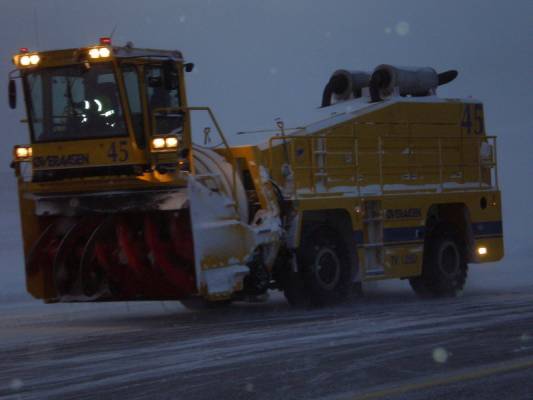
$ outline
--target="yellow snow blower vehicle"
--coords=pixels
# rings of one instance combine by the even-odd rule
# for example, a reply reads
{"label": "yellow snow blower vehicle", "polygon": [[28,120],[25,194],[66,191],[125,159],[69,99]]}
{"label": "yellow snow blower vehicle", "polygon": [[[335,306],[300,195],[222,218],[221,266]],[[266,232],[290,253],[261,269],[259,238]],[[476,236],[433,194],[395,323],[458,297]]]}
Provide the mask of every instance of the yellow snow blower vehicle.
{"label": "yellow snow blower vehicle", "polygon": [[[496,160],[496,137],[486,135],[482,103],[474,100],[439,99],[436,95],[437,87],[456,78],[456,71],[438,73],[431,68],[400,68],[381,64],[372,73],[336,70],[324,88],[318,121],[289,131],[280,120],[271,136],[259,145],[230,146],[210,108],[188,106],[184,78],[194,65],[184,61],[181,52],[114,46],[104,37],[98,46],[36,53],[24,48],[12,58],[16,68],[10,75],[9,100],[13,109],[17,102],[17,79],[21,80],[32,144],[14,146],[12,166],[17,176],[28,292],[47,302],[175,299],[183,301],[225,302],[258,298],[271,289],[282,289],[291,304],[326,304],[348,299],[365,280],[392,278],[409,279],[416,293],[426,296],[450,296],[462,291],[467,275],[467,264],[500,260],[503,255],[502,219]],[[193,140],[199,132],[208,136],[213,128],[222,146],[199,145]],[[211,121],[203,131],[191,122],[193,114],[204,113]]]}

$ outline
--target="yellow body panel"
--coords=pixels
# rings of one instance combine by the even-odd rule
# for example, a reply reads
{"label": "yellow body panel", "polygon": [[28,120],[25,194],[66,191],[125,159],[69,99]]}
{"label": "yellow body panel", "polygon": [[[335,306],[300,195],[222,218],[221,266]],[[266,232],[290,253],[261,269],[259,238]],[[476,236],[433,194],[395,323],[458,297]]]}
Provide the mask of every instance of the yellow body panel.
{"label": "yellow body panel", "polygon": [[[275,181],[280,182],[294,199],[294,206],[301,212],[340,209],[351,215],[352,227],[357,238],[359,264],[365,274],[365,251],[363,247],[368,241],[363,224],[363,218],[359,212],[366,201],[380,202],[383,219],[384,251],[383,273],[378,276],[367,276],[366,279],[402,278],[419,275],[422,267],[424,244],[424,230],[430,208],[436,205],[461,204],[468,210],[475,248],[483,246],[488,248],[487,254],[476,258],[472,262],[492,262],[503,258],[503,241],[500,193],[498,189],[495,156],[495,138],[485,136],[481,104],[454,100],[441,100],[431,103],[403,100],[383,105],[377,111],[368,106],[368,112],[336,124],[334,116],[328,127],[308,133],[304,130],[288,137],[273,137],[263,156],[269,161],[270,171]],[[482,144],[491,145],[489,159],[482,160],[480,154]],[[399,218],[386,218],[388,210],[399,210]],[[292,176],[283,175],[283,164],[290,165]]]}
{"label": "yellow body panel", "polygon": [[116,137],[105,139],[96,139],[46,143],[37,143],[32,146],[33,152],[33,166],[34,170],[46,169],[85,168],[89,166],[93,166],[138,165],[146,162],[146,156],[144,151],[140,149],[132,143],[128,137]]}

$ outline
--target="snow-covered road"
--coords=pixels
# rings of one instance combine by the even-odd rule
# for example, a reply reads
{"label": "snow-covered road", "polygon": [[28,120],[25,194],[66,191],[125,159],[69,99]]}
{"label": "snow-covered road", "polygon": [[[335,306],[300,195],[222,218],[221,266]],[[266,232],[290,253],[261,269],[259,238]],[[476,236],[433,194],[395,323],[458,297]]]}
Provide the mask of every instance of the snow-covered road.
{"label": "snow-covered road", "polygon": [[294,310],[276,293],[267,304],[235,304],[227,309],[196,312],[186,310],[176,302],[44,305],[24,293],[23,261],[14,183],[6,178],[0,196],[0,218],[3,226],[0,230],[0,399],[292,399],[330,398],[335,399],[448,399],[533,399],[533,251],[529,237],[512,231],[507,235],[506,258],[500,263],[472,266],[464,295],[456,299],[421,301],[412,294],[406,282],[385,283],[367,288],[365,297],[353,304],[321,310]]}
{"label": "snow-covered road", "polygon": [[0,309],[0,398],[26,399],[59,398],[91,399],[100,398],[223,399],[360,398],[430,398],[437,392],[440,398],[475,398],[483,392],[483,398],[533,398],[533,382],[530,378],[533,365],[533,285],[511,290],[474,289],[457,299],[421,301],[402,288],[374,288],[355,304],[321,310],[292,310],[276,294],[267,304],[236,304],[226,309],[197,312],[187,311],[176,303],[141,303],[40,305],[24,302]]}

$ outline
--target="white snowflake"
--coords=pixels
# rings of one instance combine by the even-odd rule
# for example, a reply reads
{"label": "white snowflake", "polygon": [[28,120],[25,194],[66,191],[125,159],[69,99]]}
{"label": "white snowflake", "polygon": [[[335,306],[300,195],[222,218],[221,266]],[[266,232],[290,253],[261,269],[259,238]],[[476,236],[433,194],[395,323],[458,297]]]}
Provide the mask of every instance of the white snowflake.
{"label": "white snowflake", "polygon": [[450,355],[446,349],[442,347],[438,347],[434,349],[433,350],[432,354],[433,360],[437,363],[446,363]]}
{"label": "white snowflake", "polygon": [[396,33],[400,36],[404,36],[408,34],[410,30],[410,24],[404,21],[401,21],[397,23],[395,29]]}

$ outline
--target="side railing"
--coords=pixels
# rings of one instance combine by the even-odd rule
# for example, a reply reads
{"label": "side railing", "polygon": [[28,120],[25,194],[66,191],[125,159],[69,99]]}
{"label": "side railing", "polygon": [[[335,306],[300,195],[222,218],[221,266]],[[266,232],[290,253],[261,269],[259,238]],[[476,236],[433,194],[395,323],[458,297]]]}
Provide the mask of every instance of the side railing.
{"label": "side railing", "polygon": [[[225,148],[227,160],[231,163],[232,167],[232,196],[236,206],[236,209],[239,209],[239,199],[237,195],[237,163],[226,138],[218,121],[215,116],[210,107],[187,107],[187,110],[191,112],[196,111],[203,111],[207,113],[215,128]],[[191,157],[191,172],[193,175],[196,174],[196,170],[193,157]],[[192,134],[191,134],[191,145],[193,141]],[[191,151],[195,151],[192,148]]]}
{"label": "side railing", "polygon": [[[456,136],[379,136],[375,138],[368,136],[361,137],[346,135],[337,135],[325,133],[320,135],[297,135],[275,136],[269,139],[270,168],[280,168],[276,163],[282,162],[291,173],[290,179],[294,195],[346,191],[355,192],[359,195],[365,194],[365,189],[377,187],[380,194],[395,193],[402,191],[438,191],[495,189],[499,187],[496,155],[497,147],[496,136],[478,136],[474,137]],[[276,161],[274,148],[283,144],[289,151],[277,152]],[[344,186],[340,187],[334,182],[340,180],[349,183],[349,187]]]}

